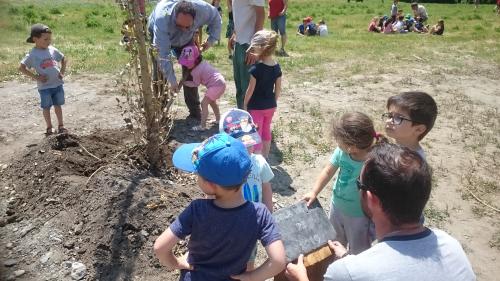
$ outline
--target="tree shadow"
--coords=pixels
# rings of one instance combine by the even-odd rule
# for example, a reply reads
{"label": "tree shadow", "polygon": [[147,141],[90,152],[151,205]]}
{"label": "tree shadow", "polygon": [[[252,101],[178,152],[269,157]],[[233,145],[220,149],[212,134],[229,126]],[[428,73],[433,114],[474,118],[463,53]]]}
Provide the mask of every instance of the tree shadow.
{"label": "tree shadow", "polygon": [[[140,173],[129,177],[123,176],[111,186],[105,188],[116,189],[116,195],[110,199],[109,209],[107,211],[105,217],[108,222],[110,227],[113,228],[109,242],[101,241],[96,247],[94,255],[95,280],[102,280],[111,281],[118,280],[132,280],[135,268],[136,260],[140,253],[139,249],[148,241],[143,235],[142,237],[139,221],[141,221],[143,215],[144,203],[134,205],[134,195],[137,190],[142,180],[150,176],[148,173]],[[120,182],[128,182],[128,185],[120,184]]]}
{"label": "tree shadow", "polygon": [[180,143],[194,143],[201,142],[211,136],[218,133],[219,129],[218,125],[207,124],[207,130],[203,131],[196,131],[192,130],[192,127],[198,125],[200,122],[193,119],[186,118],[188,119],[178,119],[174,120],[173,128],[169,136],[171,140],[173,139]]}

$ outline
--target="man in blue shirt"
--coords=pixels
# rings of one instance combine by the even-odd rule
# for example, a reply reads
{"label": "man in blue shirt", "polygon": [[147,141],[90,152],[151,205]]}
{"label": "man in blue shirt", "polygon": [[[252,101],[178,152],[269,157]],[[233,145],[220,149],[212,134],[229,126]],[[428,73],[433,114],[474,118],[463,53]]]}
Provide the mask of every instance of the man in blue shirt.
{"label": "man in blue shirt", "polygon": [[[209,35],[207,39],[201,46],[202,51],[206,50],[220,39],[221,26],[222,22],[220,15],[216,8],[204,1],[200,0],[162,0],[157,5],[149,18],[149,25],[148,29],[152,37],[153,44],[159,50],[158,55],[157,62],[164,76],[170,84],[170,89],[176,93],[178,87],[177,82],[171,59],[171,54],[178,57],[183,47],[192,43],[195,32],[204,25],[208,25],[209,31]],[[190,117],[199,119],[201,115],[201,111],[198,93],[198,89],[184,86],[184,95],[185,101],[190,113]],[[185,81],[191,81],[193,78],[188,75]],[[188,71],[183,67],[183,77]]]}

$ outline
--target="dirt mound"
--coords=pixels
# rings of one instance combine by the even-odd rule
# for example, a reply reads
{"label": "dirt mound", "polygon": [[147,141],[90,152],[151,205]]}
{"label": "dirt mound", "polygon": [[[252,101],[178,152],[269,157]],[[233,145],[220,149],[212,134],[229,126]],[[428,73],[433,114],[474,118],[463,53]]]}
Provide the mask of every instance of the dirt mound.
{"label": "dirt mound", "polygon": [[[3,169],[0,175],[3,184],[0,195],[0,235],[5,242],[0,246],[2,263],[5,267],[0,274],[0,279],[15,278],[19,280],[68,280],[72,279],[89,280],[128,280],[138,275],[149,280],[173,280],[177,278],[161,269],[153,255],[152,246],[155,239],[175,218],[182,209],[194,199],[201,196],[193,178],[178,175],[174,170],[164,170],[161,176],[153,176],[145,168],[147,164],[139,150],[133,143],[132,136],[125,130],[98,131],[85,137],[63,134],[54,136],[28,148],[25,154]],[[166,160],[170,158],[171,149],[165,145]],[[81,263],[84,269],[74,268]]]}

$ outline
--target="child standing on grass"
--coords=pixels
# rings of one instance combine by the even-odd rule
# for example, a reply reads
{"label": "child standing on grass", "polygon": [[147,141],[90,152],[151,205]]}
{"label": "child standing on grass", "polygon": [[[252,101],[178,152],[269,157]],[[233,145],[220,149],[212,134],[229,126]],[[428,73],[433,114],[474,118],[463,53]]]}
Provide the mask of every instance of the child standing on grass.
{"label": "child standing on grass", "polygon": [[381,116],[385,124],[385,131],[388,137],[394,138],[395,142],[400,145],[407,147],[416,152],[425,160],[425,154],[420,144],[420,142],[432,128],[435,122],[437,115],[437,106],[433,98],[425,92],[414,91],[410,92],[404,92],[398,95],[393,96],[388,99],[386,107],[388,111]]}
{"label": "child standing on grass", "polygon": [[[246,182],[243,186],[243,196],[245,200],[253,202],[259,202],[263,203],[271,213],[273,212],[272,193],[271,183],[270,182],[274,175],[269,165],[263,156],[254,153],[254,146],[261,143],[261,139],[257,131],[257,128],[252,119],[252,117],[248,112],[238,109],[232,109],[223,115],[220,125],[220,133],[224,132],[235,138],[240,140],[246,147],[251,159],[252,168]],[[247,270],[253,270],[257,251],[257,246],[256,244],[247,265]]]}
{"label": "child standing on grass", "polygon": [[262,30],[254,34],[247,52],[253,53],[258,56],[259,61],[249,69],[251,76],[244,100],[244,104],[243,109],[249,112],[259,129],[259,134],[262,140],[262,145],[256,145],[255,151],[267,158],[269,154],[271,141],[272,137],[271,132],[271,124],[274,113],[277,107],[277,101],[281,92],[281,86],[282,74],[280,66],[273,57],[276,48],[278,36],[274,31]]}
{"label": "child standing on grass", "polygon": [[[226,134],[222,133],[211,137],[202,143],[184,144],[174,152],[173,163],[177,168],[189,172],[195,172],[198,176],[198,185],[204,193],[215,197],[215,199],[195,199],[164,232],[155,241],[154,250],[161,263],[169,269],[181,269],[180,280],[204,281],[219,280],[265,280],[274,276],[284,269],[286,260],[284,247],[274,219],[264,204],[246,201],[242,196],[241,188],[251,170],[251,160],[246,148],[241,142]],[[261,241],[269,257],[266,262],[254,270],[246,272],[246,265],[257,240]],[[172,251],[177,242],[190,234],[187,257],[175,257]]]}
{"label": "child standing on grass", "polygon": [[335,240],[339,241],[345,247],[349,247],[350,254],[357,254],[369,248],[371,244],[369,232],[369,218],[365,216],[361,206],[357,184],[357,180],[360,174],[364,162],[373,145],[386,139],[375,131],[372,120],[365,114],[358,112],[344,114],[340,119],[334,122],[332,130],[334,138],[338,145],[333,154],[329,162],[324,168],[316,181],[312,191],[306,194],[303,198],[307,202],[308,206],[314,202],[318,195],[333,177],[337,170],[340,170],[333,186],[333,195],[329,218],[335,230]]}
{"label": "child standing on grass", "polygon": [[192,129],[196,131],[203,131],[207,129],[208,108],[209,104],[215,114],[215,123],[218,124],[220,119],[220,112],[216,101],[221,97],[225,90],[226,86],[225,80],[221,73],[210,64],[202,59],[202,57],[197,46],[193,45],[190,45],[183,48],[182,52],[179,58],[179,63],[187,68],[192,77],[192,81],[183,81],[184,85],[191,87],[198,87],[200,84],[205,86],[207,90],[204,97],[201,102],[201,121],[200,125],[194,126]]}
{"label": "child standing on grass", "polygon": [[[46,136],[53,134],[53,128],[50,113],[50,109],[53,105],[58,123],[58,128],[57,133],[66,133],[67,131],[64,126],[63,121],[62,110],[61,106],[65,103],[63,84],[63,78],[66,67],[66,61],[64,55],[57,49],[51,45],[52,37],[52,32],[48,26],[41,24],[34,24],[31,28],[31,32],[30,36],[27,40],[28,43],[34,43],[35,47],[21,60],[19,70],[25,75],[37,81],[37,86],[41,101],[41,106],[46,124]],[[34,68],[35,72],[30,71]]]}

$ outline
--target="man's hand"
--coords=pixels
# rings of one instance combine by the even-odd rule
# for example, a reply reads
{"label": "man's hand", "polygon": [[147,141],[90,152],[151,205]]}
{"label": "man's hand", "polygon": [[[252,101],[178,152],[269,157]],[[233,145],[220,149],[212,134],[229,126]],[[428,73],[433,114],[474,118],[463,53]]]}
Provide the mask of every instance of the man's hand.
{"label": "man's hand", "polygon": [[209,49],[209,48],[213,45],[209,43],[208,40],[206,41],[205,42],[201,44],[200,48],[200,52],[203,52]]}
{"label": "man's hand", "polygon": [[258,56],[250,52],[247,52],[246,55],[245,61],[247,65],[251,65],[256,64],[254,63],[258,60]]}
{"label": "man's hand", "polygon": [[180,92],[179,91],[179,87],[180,88],[177,82],[172,82],[174,83],[170,83],[170,91],[176,93]]}
{"label": "man's hand", "polygon": [[333,241],[329,240],[328,243],[329,247],[333,250],[335,255],[335,259],[339,259],[344,257],[347,252],[347,250],[341,243],[337,241]]}
{"label": "man's hand", "polygon": [[48,77],[45,75],[38,74],[36,77],[36,80],[41,82],[44,83],[48,81]]}
{"label": "man's hand", "polygon": [[307,281],[309,280],[307,274],[306,267],[304,266],[303,259],[303,255],[301,254],[298,258],[297,264],[289,263],[286,268],[285,273],[286,277],[290,280],[295,281]]}
{"label": "man's hand", "polygon": [[229,45],[232,50],[234,50],[235,40],[235,34],[233,33],[229,40]]}
{"label": "man's hand", "polygon": [[64,73],[60,72],[58,75],[59,79],[61,79],[61,81],[64,77]]}

